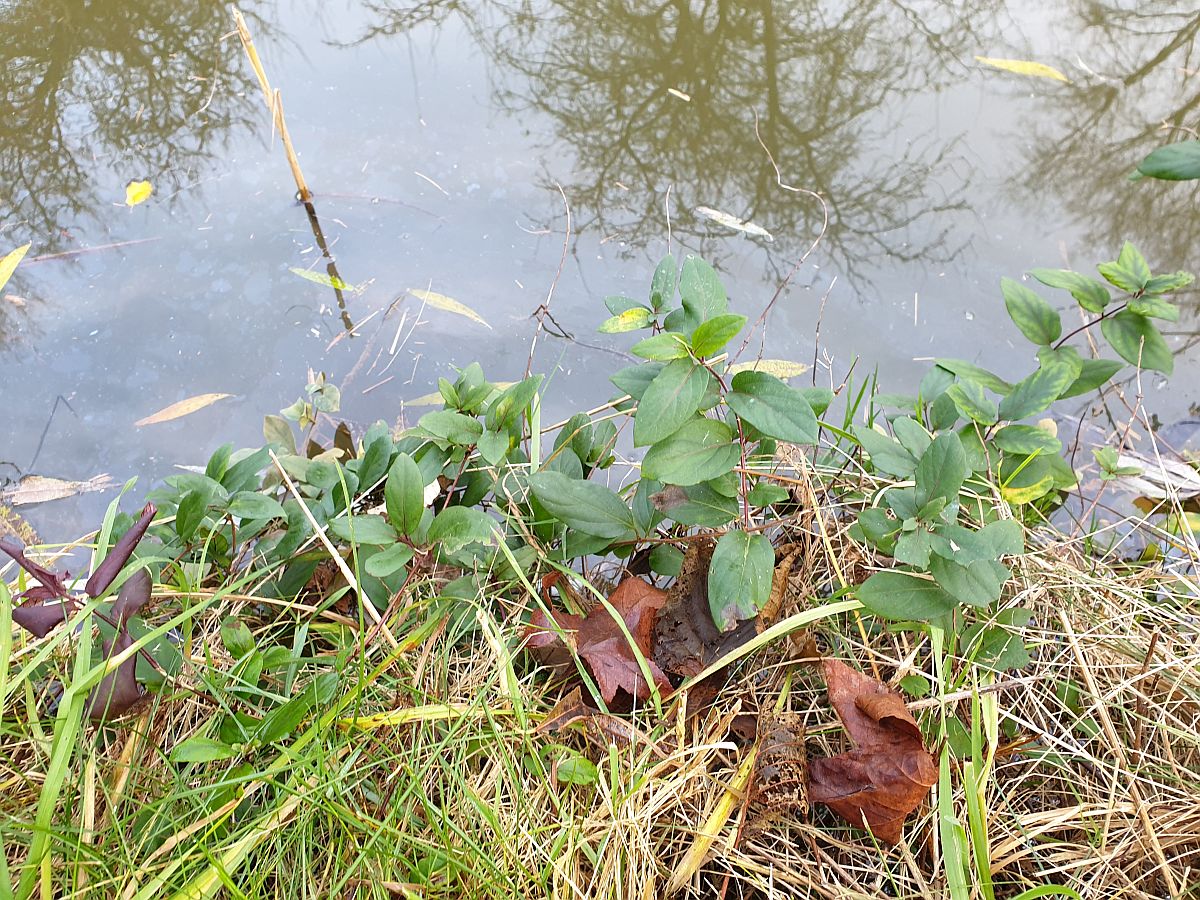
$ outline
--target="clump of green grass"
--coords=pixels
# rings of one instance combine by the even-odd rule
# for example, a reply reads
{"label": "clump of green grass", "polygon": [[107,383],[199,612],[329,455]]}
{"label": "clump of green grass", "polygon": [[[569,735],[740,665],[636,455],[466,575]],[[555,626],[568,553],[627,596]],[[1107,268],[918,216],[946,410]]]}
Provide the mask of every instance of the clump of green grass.
{"label": "clump of green grass", "polygon": [[[0,774],[5,874],[24,896],[97,897],[657,897],[678,886],[678,896],[957,897],[1065,896],[1155,898],[1186,895],[1200,861],[1200,677],[1195,580],[1165,563],[1128,569],[1090,557],[1062,535],[1038,531],[1016,567],[1016,586],[997,613],[1020,606],[1033,614],[1022,630],[1032,661],[1015,674],[992,673],[921,633],[885,629],[852,613],[824,616],[822,599],[883,561],[847,534],[853,510],[830,491],[835,473],[805,468],[795,474],[809,504],[786,536],[798,550],[782,615],[813,609],[817,645],[890,683],[926,685],[911,705],[946,770],[934,798],[909,824],[899,848],[882,848],[823,809],[773,808],[753,801],[753,740],[739,737],[738,718],[779,706],[804,718],[810,755],[835,754],[846,744],[819,681],[789,638],[766,644],[736,666],[707,712],[689,716],[686,698],[552,732],[546,718],[565,692],[523,655],[521,611],[534,597],[443,597],[441,580],[411,583],[382,637],[329,604],[256,597],[253,578],[193,593],[156,589],[151,626],[180,628],[184,662],[178,674],[131,716],[93,728],[70,710],[93,673],[70,646],[91,634],[64,627],[39,642],[14,635],[4,598],[0,654]],[[295,724],[270,740],[234,740],[236,714],[280,708],[315,685],[325,685]],[[244,640],[221,630],[233,614],[246,625],[254,649],[269,660],[260,673],[247,669]],[[236,747],[229,758],[202,758],[206,736]],[[55,715],[46,706],[55,680],[68,686]]]}

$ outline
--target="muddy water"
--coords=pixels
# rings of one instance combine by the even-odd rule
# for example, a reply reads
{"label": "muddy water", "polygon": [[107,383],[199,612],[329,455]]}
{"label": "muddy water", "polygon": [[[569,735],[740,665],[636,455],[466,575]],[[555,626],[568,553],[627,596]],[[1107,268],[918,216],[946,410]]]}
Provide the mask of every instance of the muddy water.
{"label": "muddy water", "polygon": [[[478,359],[495,381],[519,378],[527,364],[535,310],[546,301],[564,334],[539,341],[535,368],[554,372],[553,415],[607,399],[605,379],[627,342],[594,334],[606,294],[642,294],[656,260],[667,250],[704,253],[725,274],[736,309],[755,317],[796,260],[817,242],[775,307],[765,339],[768,355],[818,363],[817,381],[838,383],[858,356],[893,390],[912,389],[931,356],[960,355],[1013,375],[1032,358],[1004,315],[996,281],[1035,266],[1089,266],[1134,239],[1155,267],[1200,269],[1200,218],[1195,187],[1126,180],[1136,161],[1179,129],[1200,127],[1200,16],[1193,2],[974,0],[779,2],[331,2],[242,3],[272,81],[282,90],[289,124],[339,276],[360,289],[339,294],[290,271],[327,268],[223,5],[205,0],[8,0],[0,9],[0,248],[33,241],[31,256],[0,299],[0,382],[8,426],[0,442],[1,476],[139,477],[142,491],[178,465],[202,463],[221,442],[258,443],[262,416],[294,401],[312,369],[342,385],[344,416],[357,423],[419,416],[403,403],[428,393],[453,368]],[[1149,407],[1166,421],[1183,417],[1198,400],[1195,295],[1170,340],[1182,355],[1170,387],[1155,375],[1142,383]],[[55,501],[27,513],[48,538],[88,527],[112,493]],[[234,396],[176,422],[137,428],[133,422],[173,402],[210,391]],[[1061,69],[1067,83],[986,69],[975,55],[1036,60]],[[470,306],[491,327],[403,299],[407,288],[432,289]],[[774,240],[743,235],[695,212],[705,205],[761,226]],[[124,185],[147,178],[155,192],[144,205],[125,207]]]}

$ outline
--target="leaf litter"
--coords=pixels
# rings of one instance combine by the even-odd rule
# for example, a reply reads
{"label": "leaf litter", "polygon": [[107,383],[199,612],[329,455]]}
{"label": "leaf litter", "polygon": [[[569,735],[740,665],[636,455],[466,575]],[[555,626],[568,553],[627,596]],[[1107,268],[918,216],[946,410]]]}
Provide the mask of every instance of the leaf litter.
{"label": "leaf litter", "polygon": [[[812,803],[824,804],[853,826],[867,829],[881,842],[897,844],[907,817],[921,806],[938,776],[937,767],[901,695],[838,660],[825,658],[820,661],[830,700],[853,746],[842,754],[809,760],[804,715],[789,711],[731,714],[726,725],[755,743],[754,776],[745,798],[759,820],[785,815],[805,817]],[[583,614],[565,613],[550,606],[549,587],[559,585],[562,594],[579,603],[560,575],[548,576],[543,585],[549,612],[536,611],[526,631],[526,646],[536,660],[569,678],[576,674],[573,656],[583,661],[606,704],[625,696],[645,700],[651,693],[637,656],[642,656],[657,688],[665,694],[756,637],[779,612],[787,580],[799,553],[790,545],[781,546],[767,615],[740,622],[731,632],[718,631],[709,612],[707,574],[714,546],[710,538],[691,542],[675,582],[664,591],[633,575],[625,577],[608,600],[625,624],[637,653],[602,603]],[[601,746],[614,740],[626,745],[649,740],[623,719],[591,707],[577,684],[552,710],[538,730],[556,732],[573,725],[581,727],[585,737]],[[711,707],[728,678],[727,667],[688,688],[687,714],[690,719]],[[803,634],[793,662],[819,659],[812,638]],[[663,747],[650,741],[658,754]]]}
{"label": "leaf litter", "polygon": [[108,474],[100,474],[82,481],[72,481],[37,475],[28,475],[23,477],[13,486],[0,491],[0,500],[15,506],[37,504],[65,498],[88,492],[101,492],[109,489],[116,484]]}

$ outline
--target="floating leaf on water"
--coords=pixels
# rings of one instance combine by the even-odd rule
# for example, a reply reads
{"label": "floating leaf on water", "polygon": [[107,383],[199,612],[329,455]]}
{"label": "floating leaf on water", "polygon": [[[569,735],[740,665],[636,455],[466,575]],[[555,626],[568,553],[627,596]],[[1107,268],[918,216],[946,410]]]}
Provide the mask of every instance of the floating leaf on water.
{"label": "floating leaf on water", "polygon": [[36,504],[64,498],[87,492],[95,492],[107,490],[115,484],[108,474],[100,474],[84,481],[70,481],[36,475],[25,476],[14,486],[0,492],[0,499],[15,506]]}
{"label": "floating leaf on water", "polygon": [[1041,63],[1031,61],[975,56],[976,61],[995,68],[1019,74],[1052,79],[1069,83],[1069,79],[1057,69]]}
{"label": "floating leaf on water", "polygon": [[414,297],[433,307],[449,312],[464,316],[490,329],[491,327],[479,314],[465,305],[443,294],[423,289],[410,288],[407,292]]}
{"label": "floating leaf on water", "polygon": [[149,181],[131,181],[126,185],[125,202],[127,206],[132,207],[140,204],[146,201],[151,195],[153,191],[153,187]]}
{"label": "floating leaf on water", "polygon": [[695,207],[695,212],[716,222],[721,225],[753,236],[762,237],[769,241],[773,241],[773,236],[765,229],[754,223],[745,221],[730,214],[704,206]]}
{"label": "floating leaf on water", "polygon": [[307,280],[320,285],[337,290],[344,290],[357,292],[360,288],[346,282],[338,277],[323,273],[290,266],[289,271]]}
{"label": "floating leaf on water", "polygon": [[676,88],[667,88],[668,93],[686,102],[690,102],[692,96]]}
{"label": "floating leaf on water", "polygon": [[165,422],[188,415],[232,395],[227,393],[207,393],[185,399],[172,404],[151,415],[137,421],[133,424],[138,427]]}
{"label": "floating leaf on water", "polygon": [[785,379],[797,376],[809,370],[810,366],[801,363],[780,359],[761,359],[735,364],[729,367],[728,373],[732,375],[745,371],[754,371],[768,374],[781,379]]}
{"label": "floating leaf on water", "polygon": [[31,247],[31,243],[27,243],[10,252],[0,259],[0,289],[3,288],[11,277],[17,266]]}

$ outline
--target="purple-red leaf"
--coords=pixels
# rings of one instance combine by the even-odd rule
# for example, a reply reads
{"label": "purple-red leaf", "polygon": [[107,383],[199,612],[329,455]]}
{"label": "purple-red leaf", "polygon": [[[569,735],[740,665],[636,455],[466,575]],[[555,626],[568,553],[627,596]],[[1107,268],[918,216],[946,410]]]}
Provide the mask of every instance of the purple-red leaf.
{"label": "purple-red leaf", "polygon": [[134,549],[144,535],[157,510],[153,504],[147,503],[143,509],[138,520],[113,546],[102,562],[91,575],[85,585],[85,592],[92,597],[97,597],[108,587],[129,559]]}
{"label": "purple-red leaf", "polygon": [[150,573],[145,569],[139,569],[123,584],[113,605],[111,613],[115,624],[119,628],[125,628],[130,618],[138,613],[145,604],[150,600],[152,583]]}
{"label": "purple-red leaf", "polygon": [[7,554],[22,568],[37,579],[40,583],[42,589],[34,588],[26,592],[26,596],[39,598],[56,597],[65,597],[69,593],[62,581],[64,577],[28,559],[25,555],[22,547],[10,538],[0,538],[0,550]]}
{"label": "purple-red leaf", "polygon": [[[99,721],[115,718],[127,712],[142,699],[143,693],[136,680],[136,656],[131,656],[114,671],[105,676],[89,695],[85,708],[85,715],[92,720]],[[106,660],[127,650],[134,642],[127,630],[122,630],[113,642],[103,642],[104,656]]]}
{"label": "purple-red leaf", "polygon": [[29,598],[21,605],[12,610],[12,620],[39,638],[44,637],[58,625],[66,620],[71,610],[68,605],[69,601],[59,597],[43,598]]}

